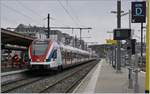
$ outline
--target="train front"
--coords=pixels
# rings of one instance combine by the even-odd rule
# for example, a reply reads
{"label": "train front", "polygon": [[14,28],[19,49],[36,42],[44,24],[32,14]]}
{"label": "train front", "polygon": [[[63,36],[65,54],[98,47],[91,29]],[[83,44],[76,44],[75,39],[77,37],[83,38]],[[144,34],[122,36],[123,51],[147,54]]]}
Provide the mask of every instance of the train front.
{"label": "train front", "polygon": [[50,53],[50,49],[52,45],[52,41],[48,40],[34,40],[30,46],[29,49],[29,67],[32,69],[46,69],[50,68],[49,63],[50,63],[50,59],[46,56]]}

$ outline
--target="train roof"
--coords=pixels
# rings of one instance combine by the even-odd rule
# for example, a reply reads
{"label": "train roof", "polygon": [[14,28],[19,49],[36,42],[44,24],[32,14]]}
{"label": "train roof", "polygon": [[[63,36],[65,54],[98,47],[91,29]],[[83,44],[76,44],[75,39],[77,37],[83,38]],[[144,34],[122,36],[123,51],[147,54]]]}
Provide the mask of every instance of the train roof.
{"label": "train roof", "polygon": [[76,53],[89,54],[91,54],[87,51],[83,50],[73,47],[66,45],[61,44],[61,46],[60,44],[61,48],[63,48],[65,50],[71,51]]}
{"label": "train roof", "polygon": [[68,45],[64,45],[63,43],[59,43],[56,41],[48,39],[41,40],[37,39],[33,40],[36,41],[50,41],[54,43],[58,43],[56,44],[61,45],[59,46],[65,50],[71,51],[75,53],[80,53],[90,55],[88,54],[92,54],[90,52],[83,50],[82,50],[78,48],[72,47]]}

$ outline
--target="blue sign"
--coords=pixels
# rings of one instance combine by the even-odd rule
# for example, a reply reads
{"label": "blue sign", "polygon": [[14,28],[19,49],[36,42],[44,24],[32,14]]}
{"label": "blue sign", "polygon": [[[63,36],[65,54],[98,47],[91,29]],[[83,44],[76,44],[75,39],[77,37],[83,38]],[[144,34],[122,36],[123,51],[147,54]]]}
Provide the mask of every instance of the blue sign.
{"label": "blue sign", "polygon": [[146,2],[144,1],[140,2],[132,2],[132,23],[145,23],[146,21]]}

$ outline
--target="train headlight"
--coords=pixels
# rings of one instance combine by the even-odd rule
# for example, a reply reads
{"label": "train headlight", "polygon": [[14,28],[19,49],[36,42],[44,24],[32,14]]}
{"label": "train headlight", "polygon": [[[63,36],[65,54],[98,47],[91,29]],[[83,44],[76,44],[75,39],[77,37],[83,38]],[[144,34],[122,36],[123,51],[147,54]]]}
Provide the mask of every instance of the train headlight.
{"label": "train headlight", "polygon": [[31,62],[31,59],[28,59],[29,62]]}

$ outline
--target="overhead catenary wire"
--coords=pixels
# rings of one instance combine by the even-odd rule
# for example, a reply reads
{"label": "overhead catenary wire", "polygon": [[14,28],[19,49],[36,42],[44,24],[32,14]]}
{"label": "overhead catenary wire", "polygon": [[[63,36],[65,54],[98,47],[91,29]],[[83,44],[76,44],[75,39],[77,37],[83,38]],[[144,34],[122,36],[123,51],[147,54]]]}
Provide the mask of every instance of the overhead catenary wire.
{"label": "overhead catenary wire", "polygon": [[[27,19],[30,20],[28,19],[35,21],[33,22],[37,22],[37,20],[36,20],[29,16],[19,11],[18,10],[11,7],[3,3],[4,4],[0,4],[12,11],[23,16]],[[38,22],[38,23],[39,23],[40,22]]]}
{"label": "overhead catenary wire", "polygon": [[83,25],[82,25],[80,20],[76,12],[69,3],[69,1],[68,0],[66,1],[68,6],[74,15],[74,18],[79,22],[81,26],[88,27]]}
{"label": "overhead catenary wire", "polygon": [[30,8],[26,6],[19,0],[17,0],[18,4],[19,4],[23,7],[25,8],[23,9],[26,9],[30,11],[30,12],[35,14],[39,16],[42,16],[37,12],[36,12]]}
{"label": "overhead catenary wire", "polygon": [[[74,23],[79,26],[79,24],[77,23],[78,21],[76,22],[76,21],[70,13],[64,6],[61,2],[60,0],[57,0],[63,9],[64,9],[68,16],[71,18],[71,19]],[[78,19],[78,20],[80,20]],[[76,18],[77,19],[77,18]],[[72,32],[73,32],[73,31]]]}
{"label": "overhead catenary wire", "polygon": [[[39,16],[39,17],[42,17],[42,15],[40,15],[39,13],[28,7],[23,3],[20,0],[16,0],[18,2],[18,4],[20,4],[22,8],[23,7],[25,9],[36,15],[37,17]],[[41,21],[39,21],[41,24],[42,20]],[[37,15],[39,15],[37,16]]]}
{"label": "overhead catenary wire", "polygon": [[14,23],[14,22],[17,23],[15,20],[7,18],[6,16],[1,16],[2,20],[9,21],[7,22]]}
{"label": "overhead catenary wire", "polygon": [[[68,2],[68,7],[70,7],[70,8],[73,12],[74,15],[76,19],[80,24],[81,26],[86,27],[88,27],[82,24],[81,23],[81,22],[76,12],[71,6],[71,4],[70,6]],[[88,32],[89,34],[89,29]]]}
{"label": "overhead catenary wire", "polygon": [[[56,23],[61,23],[63,26],[69,27],[69,25],[65,25],[65,24],[61,23],[62,21],[58,20],[58,19],[52,17],[50,17],[51,20],[53,20],[53,21],[51,21],[52,24],[56,24],[54,22],[56,22]],[[47,17],[43,18],[43,20],[47,20]],[[58,25],[54,26],[55,27]],[[54,22],[53,21],[54,21]]]}
{"label": "overhead catenary wire", "polygon": [[[17,0],[20,5],[31,12],[39,16],[40,17],[42,17],[42,15],[41,15],[37,12],[30,8],[26,6],[19,0]],[[41,20],[42,21],[47,19],[48,18],[46,17]],[[52,17],[50,17],[51,20],[56,20]]]}
{"label": "overhead catenary wire", "polygon": [[64,6],[61,2],[60,0],[57,0],[61,6],[65,11],[67,14],[75,24],[79,26],[79,25],[74,19],[70,13]]}
{"label": "overhead catenary wire", "polygon": [[0,25],[2,26],[0,27],[6,28],[11,27],[13,27],[19,24],[14,20],[11,19],[11,20],[5,17],[2,17],[1,21],[4,23]]}
{"label": "overhead catenary wire", "polygon": [[71,1],[69,3],[69,0],[66,0],[66,3],[74,15],[74,18],[79,22],[81,26],[86,27],[88,26],[83,25],[80,19],[79,20],[79,15],[78,17],[77,13],[71,5],[70,3]]}

